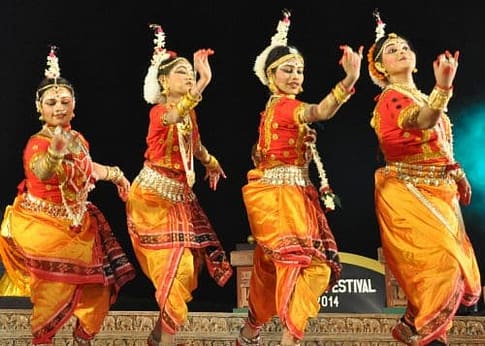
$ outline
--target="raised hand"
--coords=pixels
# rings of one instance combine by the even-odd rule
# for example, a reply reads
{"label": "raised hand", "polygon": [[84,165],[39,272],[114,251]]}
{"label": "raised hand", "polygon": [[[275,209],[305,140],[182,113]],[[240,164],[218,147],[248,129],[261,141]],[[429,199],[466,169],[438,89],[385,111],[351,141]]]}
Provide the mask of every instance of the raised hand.
{"label": "raised hand", "polygon": [[212,76],[211,68],[209,62],[208,57],[214,54],[214,50],[210,49],[200,49],[194,53],[194,70],[199,74],[199,79],[207,83],[211,80]]}
{"label": "raised hand", "polygon": [[69,145],[75,141],[78,137],[78,133],[73,134],[69,131],[64,131],[61,126],[57,126],[51,139],[50,150],[54,153],[62,156],[66,154],[68,150]]}
{"label": "raised hand", "polygon": [[445,52],[437,56],[436,60],[433,62],[433,66],[435,78],[437,86],[444,89],[448,89],[452,88],[454,80],[458,66],[459,55],[459,51],[455,51],[453,55],[447,50]]}
{"label": "raised hand", "polygon": [[345,87],[350,89],[360,77],[361,63],[363,55],[363,46],[359,47],[358,51],[354,51],[349,45],[343,45],[339,47],[342,51],[342,56],[339,62],[346,74],[346,78]]}

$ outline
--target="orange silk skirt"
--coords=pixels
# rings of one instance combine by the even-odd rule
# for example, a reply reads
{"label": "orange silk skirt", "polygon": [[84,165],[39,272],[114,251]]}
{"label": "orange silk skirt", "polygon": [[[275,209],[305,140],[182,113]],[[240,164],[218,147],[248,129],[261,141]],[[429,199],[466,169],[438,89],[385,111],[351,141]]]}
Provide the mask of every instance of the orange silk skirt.
{"label": "orange silk skirt", "polygon": [[[318,194],[313,186],[281,185],[265,184],[256,179],[250,179],[249,183],[242,188],[243,197],[252,233],[257,243],[254,255],[249,294],[249,321],[254,327],[258,327],[269,321],[273,316],[278,315],[281,321],[294,337],[302,340],[308,319],[317,315],[319,311],[318,298],[339,278],[341,267],[338,259],[336,243],[320,204]],[[249,171],[248,177],[252,178],[258,175],[258,170]]]}
{"label": "orange silk skirt", "polygon": [[0,242],[0,253],[8,278],[2,278],[1,295],[16,293],[32,297],[33,309],[31,324],[35,343],[48,343],[65,322],[73,315],[77,317],[84,331],[91,336],[99,331],[112,303],[116,300],[120,287],[135,277],[135,270],[111,232],[111,228],[100,211],[93,205],[89,203],[81,226],[72,229],[69,220],[56,218],[40,211],[34,211],[22,207],[23,195],[18,195],[11,206],[7,206],[2,223]]}
{"label": "orange silk skirt", "polygon": [[383,167],[375,172],[375,197],[377,218],[379,224],[383,251],[387,264],[406,295],[408,302],[405,319],[414,326],[421,337],[421,343],[426,343],[436,339],[446,340],[447,331],[451,328],[453,318],[460,304],[471,306],[480,298],[480,275],[474,251],[465,230],[457,197],[456,185],[452,183],[441,183],[437,186],[431,185],[406,183],[398,179],[393,172],[386,172]]}
{"label": "orange silk skirt", "polygon": [[162,331],[166,333],[175,334],[186,321],[188,312],[187,304],[192,298],[192,293],[198,286],[198,276],[204,263],[208,272],[218,285],[223,286],[231,276],[233,271],[217,236],[204,212],[196,199],[192,197],[182,201],[175,202],[162,197],[157,191],[148,187],[143,187],[135,180],[131,187],[128,199],[126,204],[128,227],[136,257],[144,273],[152,282],[156,290],[155,296],[160,309]]}

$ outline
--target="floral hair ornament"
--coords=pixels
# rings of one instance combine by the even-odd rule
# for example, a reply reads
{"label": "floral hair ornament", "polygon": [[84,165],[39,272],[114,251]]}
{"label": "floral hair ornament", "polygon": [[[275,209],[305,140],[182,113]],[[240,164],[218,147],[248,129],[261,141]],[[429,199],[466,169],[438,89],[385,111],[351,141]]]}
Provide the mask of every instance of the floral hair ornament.
{"label": "floral hair ornament", "polygon": [[385,28],[386,24],[381,20],[380,15],[377,9],[373,12],[373,16],[375,17],[377,25],[375,30],[376,34],[375,42],[379,41],[381,38],[385,36]]}
{"label": "floral hair ornament", "polygon": [[161,63],[171,57],[171,53],[166,50],[165,45],[165,34],[161,26],[157,24],[150,24],[149,27],[154,30],[155,37],[153,41],[155,45],[153,53],[151,60],[151,64],[148,69],[144,82],[144,98],[146,102],[151,104],[155,104],[159,102],[162,96],[158,79],[158,70]]}
{"label": "floral hair ornament", "polygon": [[289,30],[291,13],[287,10],[283,10],[283,19],[278,22],[277,28],[277,32],[272,36],[271,40],[271,44],[264,49],[257,57],[255,61],[253,69],[257,77],[258,77],[262,84],[267,86],[269,82],[266,75],[265,66],[266,60],[270,51],[277,46],[287,46],[287,35]]}
{"label": "floral hair ornament", "polygon": [[47,57],[47,67],[44,72],[45,77],[56,80],[60,77],[60,69],[57,55],[56,54],[58,47],[57,47],[53,45],[50,47],[50,51]]}
{"label": "floral hair ornament", "polygon": [[[385,28],[386,24],[383,22],[377,9],[373,11],[373,15],[376,21],[376,27],[375,31],[376,35],[375,40],[371,47],[370,47],[367,55],[368,65],[368,69],[369,75],[374,84],[378,86],[383,89],[387,84],[387,79],[384,68],[378,60],[379,56],[382,54],[382,50],[385,45],[381,45],[380,51],[375,52],[378,43],[381,39],[385,37]],[[396,36],[398,35],[393,34],[388,34],[389,37]]]}
{"label": "floral hair ornament", "polygon": [[49,79],[54,81],[45,85],[36,91],[36,108],[39,113],[41,109],[40,105],[40,101],[42,92],[52,87],[57,88],[61,86],[68,88],[74,96],[74,91],[71,85],[65,84],[63,83],[59,84],[57,80],[61,77],[60,73],[59,60],[56,53],[59,47],[51,44],[49,53],[47,57],[47,66],[44,71],[44,76]]}

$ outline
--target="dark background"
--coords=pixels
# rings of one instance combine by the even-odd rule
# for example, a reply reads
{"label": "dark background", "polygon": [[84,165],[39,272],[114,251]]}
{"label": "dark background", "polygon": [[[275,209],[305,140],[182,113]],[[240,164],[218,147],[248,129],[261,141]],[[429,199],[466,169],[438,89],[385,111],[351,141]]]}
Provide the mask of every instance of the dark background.
{"label": "dark background", "polygon": [[[440,1],[245,1],[241,2],[214,0],[188,1],[102,1],[2,0],[0,7],[0,34],[2,45],[0,57],[0,104],[2,123],[0,130],[0,155],[2,162],[2,183],[0,187],[0,205],[2,209],[14,199],[17,185],[23,177],[21,157],[24,144],[29,136],[40,129],[34,104],[35,88],[42,78],[50,43],[60,47],[58,54],[62,75],[70,80],[76,88],[76,115],[72,127],[82,132],[90,142],[92,158],[101,163],[120,166],[131,181],[142,167],[149,107],[143,100],[142,84],[153,50],[153,33],[147,24],[158,23],[165,29],[167,48],[189,58],[197,48],[213,48],[216,53],[211,59],[213,79],[197,109],[203,142],[219,160],[229,177],[212,193],[203,179],[203,168],[197,165],[198,180],[194,188],[228,253],[235,249],[237,243],[244,243],[250,233],[240,190],[246,181],[246,172],[251,167],[250,148],[256,139],[259,114],[267,100],[267,91],[252,72],[254,59],[269,43],[284,7],[292,11],[292,22],[287,42],[298,47],[305,57],[305,90],[299,97],[306,102],[319,102],[344,75],[338,63],[341,44],[348,44],[355,49],[362,44],[367,50],[374,40],[375,22],[371,12],[377,7],[387,25],[386,32],[397,32],[412,40],[417,53],[419,68],[414,80],[426,94],[435,85],[431,61],[445,49],[461,51],[460,66],[455,82],[454,96],[449,106],[450,115],[461,136],[455,135],[455,143],[465,143],[473,128],[474,141],[455,154],[459,160],[464,159],[470,167],[469,177],[475,189],[473,205],[464,209],[465,220],[482,268],[484,268],[484,166],[474,164],[482,160],[485,147],[483,117],[484,81],[483,14],[469,1],[447,3]],[[318,144],[330,184],[342,200],[343,208],[327,215],[341,250],[377,259],[377,248],[380,244],[373,203],[373,171],[381,164],[374,134],[369,125],[374,96],[380,91],[368,77],[365,60],[355,94],[319,132]],[[127,234],[123,203],[118,199],[114,185],[100,181],[90,198],[105,214],[132,261],[136,263]],[[189,308],[194,311],[230,311],[236,306],[235,277],[223,288],[216,286],[204,272]],[[124,287],[116,307],[120,309],[156,309],[152,286],[140,271],[137,279]]]}

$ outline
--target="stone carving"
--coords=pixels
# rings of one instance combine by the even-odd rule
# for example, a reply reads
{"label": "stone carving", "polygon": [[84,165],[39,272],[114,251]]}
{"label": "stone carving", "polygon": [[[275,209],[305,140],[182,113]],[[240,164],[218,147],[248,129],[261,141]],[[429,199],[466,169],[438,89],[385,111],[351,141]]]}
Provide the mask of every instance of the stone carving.
{"label": "stone carving", "polygon": [[[303,346],[400,346],[390,337],[390,330],[400,316],[387,314],[319,314],[318,317],[309,321]],[[189,314],[188,322],[180,332],[178,342],[193,346],[232,346],[246,316],[244,313],[234,313],[194,312]],[[147,337],[158,317],[158,311],[111,311],[105,320],[102,331],[94,341],[93,346],[145,346]],[[14,309],[1,309],[0,314],[0,346],[25,346],[30,345],[30,310]],[[450,333],[450,346],[485,346],[485,316],[458,316]],[[281,327],[279,320],[275,318],[261,331],[266,346],[278,346]],[[73,318],[61,329],[56,338],[56,345],[72,345],[72,328],[74,324]]]}

